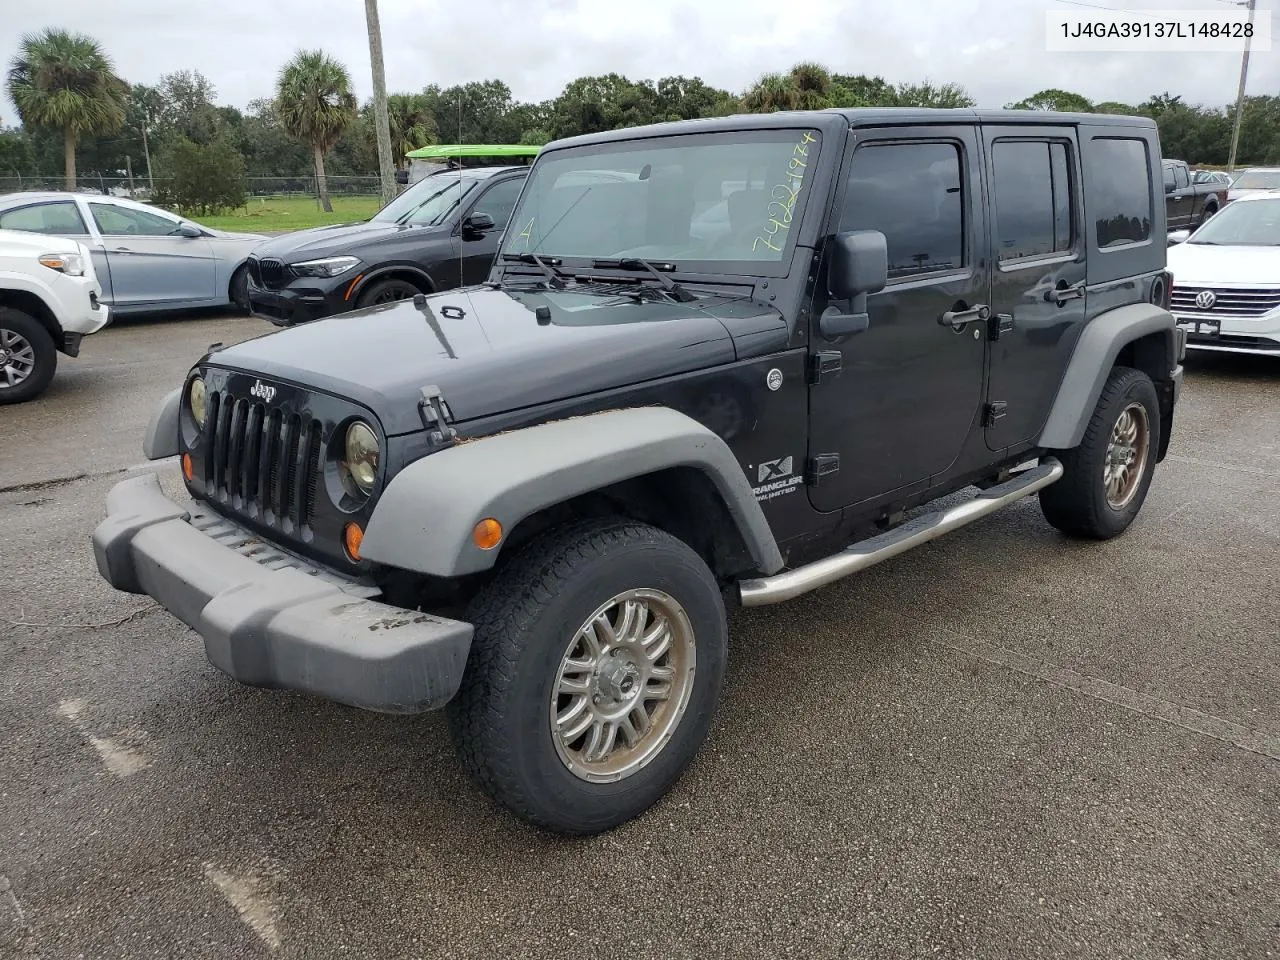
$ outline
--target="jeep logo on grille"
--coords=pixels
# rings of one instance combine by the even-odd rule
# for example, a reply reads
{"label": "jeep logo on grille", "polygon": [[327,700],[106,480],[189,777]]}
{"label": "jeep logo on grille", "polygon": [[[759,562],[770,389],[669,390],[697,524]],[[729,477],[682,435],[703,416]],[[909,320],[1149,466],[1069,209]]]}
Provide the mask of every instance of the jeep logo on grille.
{"label": "jeep logo on grille", "polygon": [[272,386],[264,384],[258,379],[249,392],[252,396],[258,397],[268,403],[272,401],[277,392],[276,388]]}

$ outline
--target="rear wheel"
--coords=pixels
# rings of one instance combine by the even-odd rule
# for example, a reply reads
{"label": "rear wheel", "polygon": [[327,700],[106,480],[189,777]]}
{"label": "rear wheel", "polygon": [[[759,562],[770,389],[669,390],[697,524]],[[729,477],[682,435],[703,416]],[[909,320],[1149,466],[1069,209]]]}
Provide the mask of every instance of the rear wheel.
{"label": "rear wheel", "polygon": [[1213,204],[1209,204],[1203,209],[1197,228],[1204,225],[1218,210],[1217,206]]}
{"label": "rear wheel", "polygon": [[1116,366],[1110,373],[1079,447],[1061,453],[1064,477],[1040,492],[1041,507],[1050,523],[1069,535],[1098,539],[1112,538],[1125,530],[1140,511],[1152,479],[1160,437],[1159,406],[1154,384],[1142,370]]}
{"label": "rear wheel", "polygon": [[0,308],[0,404],[11,404],[30,400],[42,393],[52,380],[57,366],[57,351],[53,340],[46,328],[30,315],[12,308]]}
{"label": "rear wheel", "polygon": [[531,823],[565,834],[588,834],[610,829],[642,813],[668,791],[705,739],[721,687],[727,646],[726,616],[718,584],[703,560],[684,543],[660,530],[625,519],[578,523],[534,541],[504,567],[470,604],[475,634],[462,687],[448,709],[455,740],[467,769],[490,796]]}
{"label": "rear wheel", "polygon": [[360,294],[356,305],[361,308],[408,299],[421,292],[417,287],[406,281],[395,279],[374,282]]}

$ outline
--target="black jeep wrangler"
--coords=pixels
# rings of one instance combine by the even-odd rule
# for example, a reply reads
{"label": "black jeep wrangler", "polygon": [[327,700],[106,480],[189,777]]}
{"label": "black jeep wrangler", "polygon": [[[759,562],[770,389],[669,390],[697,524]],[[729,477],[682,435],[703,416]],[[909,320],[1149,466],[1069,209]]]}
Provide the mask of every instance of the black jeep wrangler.
{"label": "black jeep wrangler", "polygon": [[306,691],[369,710],[408,713],[446,707],[464,764],[489,794],[529,821],[566,834],[603,831],[643,812],[669,789],[706,737],[725,671],[727,604],[776,604],[854,573],[1036,493],[1049,522],[1072,537],[1113,538],[1134,520],[1169,441],[1185,343],[1170,313],[1159,140],[1152,121],[1112,116],[892,109],[739,116],[631,129],[555,142],[536,159],[486,283],[365,310],[355,337],[347,319],[325,319],[206,354],[156,413],[143,444],[150,459],[179,456],[191,502],[173,503],[150,474],[114,487],[93,542],[100,573],[118,589],[149,594],[201,634],[211,663],[246,684]]}

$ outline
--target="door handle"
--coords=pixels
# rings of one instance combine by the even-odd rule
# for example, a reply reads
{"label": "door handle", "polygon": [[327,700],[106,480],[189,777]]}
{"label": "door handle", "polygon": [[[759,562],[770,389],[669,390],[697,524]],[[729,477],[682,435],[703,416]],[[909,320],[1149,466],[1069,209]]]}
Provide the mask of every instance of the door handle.
{"label": "door handle", "polygon": [[956,332],[960,332],[969,322],[981,321],[985,322],[990,316],[990,306],[983,304],[979,304],[966,308],[960,303],[961,309],[944,312],[939,319],[940,325],[949,326]]}
{"label": "door handle", "polygon": [[1046,300],[1051,300],[1060,306],[1070,300],[1085,297],[1085,282],[1083,281],[1068,286],[1062,281],[1058,281],[1063,285],[1045,293]]}
{"label": "door handle", "polygon": [[121,246],[113,248],[113,252],[132,252],[130,248]]}

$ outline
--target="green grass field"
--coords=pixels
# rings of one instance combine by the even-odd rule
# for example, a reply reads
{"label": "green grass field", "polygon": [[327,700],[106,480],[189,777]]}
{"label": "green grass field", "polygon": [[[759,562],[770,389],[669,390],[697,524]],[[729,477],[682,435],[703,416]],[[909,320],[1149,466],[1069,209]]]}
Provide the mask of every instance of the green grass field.
{"label": "green grass field", "polygon": [[217,229],[255,233],[280,232],[367,219],[380,208],[380,199],[374,196],[352,196],[332,197],[333,213],[324,213],[314,197],[280,197],[250,198],[245,208],[230,213],[192,218],[205,225]]}

